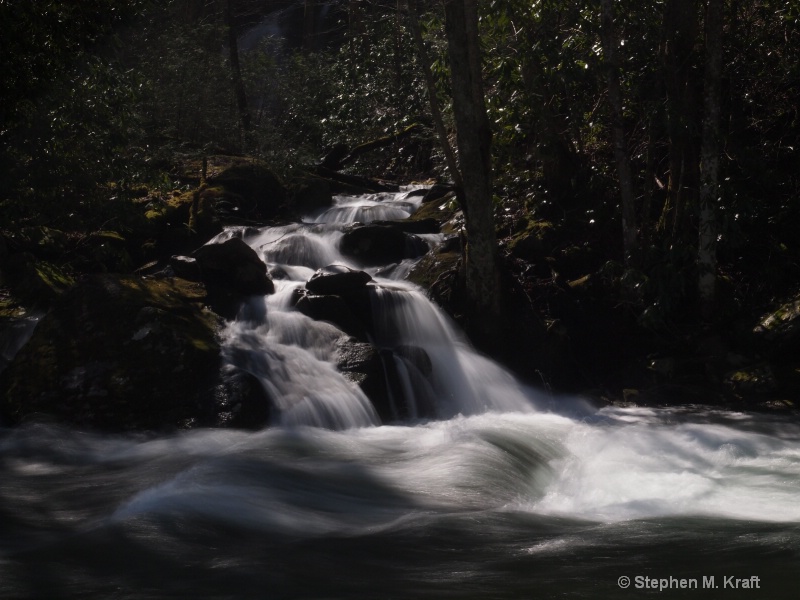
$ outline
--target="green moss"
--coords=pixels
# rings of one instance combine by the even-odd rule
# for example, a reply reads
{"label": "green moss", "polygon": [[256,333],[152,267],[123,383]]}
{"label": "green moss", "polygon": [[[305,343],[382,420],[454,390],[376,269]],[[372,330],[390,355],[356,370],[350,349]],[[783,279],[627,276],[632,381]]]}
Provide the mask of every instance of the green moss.
{"label": "green moss", "polygon": [[198,304],[205,296],[203,285],[178,279],[150,279],[104,275],[84,280],[58,299],[50,312],[40,323],[33,336],[4,375],[0,388],[4,413],[15,419],[23,419],[34,414],[46,414],[63,422],[109,430],[174,428],[203,412],[203,402],[208,402],[219,367],[218,318]]}
{"label": "green moss", "polygon": [[40,283],[48,288],[52,294],[57,295],[63,292],[74,284],[74,279],[64,271],[52,264],[42,261],[40,261],[34,264],[34,270]]}
{"label": "green moss", "polygon": [[458,208],[454,200],[456,195],[450,194],[438,200],[422,204],[418,210],[409,218],[412,220],[421,220],[429,218],[433,218],[443,222],[450,220],[457,212]]}
{"label": "green moss", "polygon": [[507,244],[509,252],[516,257],[531,260],[537,260],[543,258],[550,250],[550,242],[555,230],[553,224],[548,221],[538,221],[530,219],[524,219],[519,222],[516,227],[517,231],[510,239]]}
{"label": "green moss", "polygon": [[407,278],[410,281],[426,289],[430,289],[440,276],[445,273],[458,268],[459,262],[461,256],[459,252],[452,252],[440,253],[432,252],[425,255],[409,274]]}

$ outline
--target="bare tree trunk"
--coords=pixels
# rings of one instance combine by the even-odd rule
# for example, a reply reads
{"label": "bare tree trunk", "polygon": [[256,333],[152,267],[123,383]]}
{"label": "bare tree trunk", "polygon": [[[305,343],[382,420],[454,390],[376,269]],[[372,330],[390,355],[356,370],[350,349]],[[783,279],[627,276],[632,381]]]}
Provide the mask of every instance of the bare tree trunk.
{"label": "bare tree trunk", "polygon": [[693,58],[698,28],[697,0],[667,0],[663,21],[664,37],[661,51],[667,102],[667,122],[670,141],[669,156],[670,171],[668,189],[668,200],[660,222],[664,227],[671,216],[673,238],[681,229],[684,207],[693,205],[697,201],[699,189],[699,171],[698,124],[696,118],[696,99]]}
{"label": "bare tree trunk", "polygon": [[244,132],[250,130],[250,117],[244,83],[242,78],[239,58],[238,43],[238,38],[234,20],[233,0],[227,0],[225,7],[225,21],[227,26],[228,32],[229,54],[231,73],[239,114],[241,127]]}
{"label": "bare tree trunk", "polygon": [[316,12],[317,0],[305,0],[304,9],[304,24],[302,41],[304,50],[308,52],[313,52],[316,48]]}
{"label": "bare tree trunk", "polygon": [[627,150],[623,118],[623,102],[620,81],[620,68],[617,51],[618,38],[614,29],[614,9],[613,0],[602,0],[602,20],[601,37],[607,70],[608,88],[608,97],[611,108],[612,120],[612,140],[619,179],[622,207],[622,231],[626,266],[630,266],[635,260],[638,250],[638,233],[630,161]]}
{"label": "bare tree trunk", "polygon": [[722,47],[723,17],[723,0],[708,0],[706,19],[706,51],[703,130],[701,153],[700,174],[701,181],[698,262],[699,279],[698,286],[702,317],[709,319],[713,313],[715,297],[717,260],[716,253],[717,223],[715,207],[717,203],[720,144]]}
{"label": "bare tree trunk", "polygon": [[497,253],[492,206],[491,132],[486,111],[481,72],[477,6],[476,0],[445,0],[445,25],[452,78],[453,106],[457,130],[457,139],[463,184],[467,231],[466,284],[468,301],[476,312],[483,316],[477,324],[477,334],[490,336],[500,329],[500,289],[496,258]]}
{"label": "bare tree trunk", "polygon": [[457,188],[463,189],[464,185],[455,155],[450,143],[438,99],[436,85],[431,66],[431,62],[424,44],[416,9],[416,0],[407,0],[410,27],[415,44],[417,48],[417,53],[427,89],[431,114],[444,156],[447,167]]}

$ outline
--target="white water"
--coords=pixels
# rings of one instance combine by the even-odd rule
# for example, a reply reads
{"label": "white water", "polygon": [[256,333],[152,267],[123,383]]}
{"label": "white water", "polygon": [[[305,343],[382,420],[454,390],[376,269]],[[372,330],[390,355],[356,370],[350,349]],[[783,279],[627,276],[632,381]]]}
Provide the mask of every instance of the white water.
{"label": "white water", "polygon": [[[340,330],[291,310],[291,295],[322,265],[348,262],[335,250],[341,224],[308,224],[248,233],[245,238],[281,275],[275,295],[250,301],[225,331],[227,360],[255,375],[276,402],[275,426],[254,433],[226,430],[202,430],[156,438],[90,435],[40,424],[0,432],[0,598],[531,598],[634,598],[647,591],[618,588],[619,576],[687,577],[760,576],[762,588],[747,598],[796,598],[800,541],[800,425],[792,417],[730,412],[697,406],[678,409],[594,408],[579,399],[549,397],[524,387],[499,366],[474,352],[448,319],[409,283],[374,276],[379,287],[372,296],[375,345],[424,347],[434,368],[429,379],[397,355],[400,395],[415,398],[408,422],[382,426],[368,398],[333,367]],[[660,598],[728,598],[733,590],[654,591]],[[426,401],[435,403],[438,420],[415,420]]]}
{"label": "white water", "polygon": [[429,381],[419,375],[409,363],[400,364],[401,388],[389,391],[407,406],[411,415],[421,414],[420,405],[433,403],[437,418],[476,414],[489,410],[531,412],[533,392],[522,388],[509,373],[491,361],[475,353],[447,316],[413,285],[377,275],[384,267],[363,268],[338,252],[344,222],[407,217],[420,205],[421,196],[407,196],[409,190],[398,194],[377,194],[359,197],[337,197],[335,206],[310,218],[314,224],[299,224],[256,231],[250,229],[232,230],[219,235],[212,244],[238,233],[282,279],[276,279],[276,293],[264,300],[253,299],[224,331],[225,352],[231,364],[256,376],[274,401],[278,414],[275,425],[310,425],[341,429],[379,424],[377,416],[362,392],[335,370],[337,339],[343,335],[328,324],[313,321],[290,308],[290,295],[305,284],[316,269],[336,263],[371,273],[375,281],[372,294],[373,343],[382,348],[411,346],[425,349],[434,367]]}

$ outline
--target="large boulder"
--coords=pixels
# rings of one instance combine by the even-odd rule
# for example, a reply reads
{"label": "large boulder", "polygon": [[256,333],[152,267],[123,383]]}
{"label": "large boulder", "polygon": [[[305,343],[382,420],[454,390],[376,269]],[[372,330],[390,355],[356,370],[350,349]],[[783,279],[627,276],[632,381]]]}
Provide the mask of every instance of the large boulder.
{"label": "large boulder", "polygon": [[[431,364],[426,352],[420,348],[408,346],[391,349],[379,349],[368,343],[361,342],[351,337],[342,337],[337,343],[337,367],[347,380],[357,384],[370,400],[383,423],[392,422],[406,419],[413,416],[420,417],[434,417],[433,403],[421,392],[418,397],[408,398],[408,379],[414,379],[414,374],[409,372],[409,364],[416,372],[417,377],[427,378],[431,372]],[[401,373],[395,357],[401,357],[406,363],[406,373]]]}
{"label": "large boulder", "polygon": [[312,213],[331,207],[333,203],[333,196],[331,183],[323,178],[309,174],[292,182],[291,191],[288,202],[288,208],[294,217],[303,217]]}
{"label": "large boulder", "polygon": [[196,250],[193,255],[199,266],[203,282],[210,287],[230,288],[234,291],[244,295],[265,295],[274,293],[274,285],[267,273],[267,267],[254,250],[238,237],[233,237],[221,243],[208,244]]}
{"label": "large boulder", "polygon": [[358,298],[362,301],[354,301],[354,296],[345,297],[333,295],[302,294],[295,306],[298,311],[313,319],[330,323],[349,335],[363,341],[367,340],[371,322],[371,316],[368,305],[365,310],[363,298]]}
{"label": "large boulder", "polygon": [[373,278],[365,272],[352,269],[343,265],[330,265],[317,270],[304,286],[311,294],[326,295],[338,295],[347,294],[364,289]]}
{"label": "large boulder", "polygon": [[393,227],[378,225],[355,226],[345,233],[340,241],[340,250],[343,254],[352,258],[365,265],[381,265],[394,262],[398,262],[406,258],[415,258],[426,253],[429,248],[426,242],[415,236],[409,235]]}
{"label": "large boulder", "polygon": [[219,319],[201,306],[205,291],[202,285],[177,279],[153,279],[103,275],[86,277],[54,301],[51,311],[42,319],[30,339],[0,378],[0,414],[11,423],[42,417],[75,426],[108,431],[167,430],[195,425],[217,424],[214,393],[220,362],[220,350],[216,335]]}
{"label": "large boulder", "polygon": [[288,194],[286,189],[278,177],[265,166],[257,163],[251,163],[232,166],[215,177],[209,179],[209,186],[222,188],[227,196],[234,196],[239,214],[250,219],[270,219],[281,215],[285,211]]}

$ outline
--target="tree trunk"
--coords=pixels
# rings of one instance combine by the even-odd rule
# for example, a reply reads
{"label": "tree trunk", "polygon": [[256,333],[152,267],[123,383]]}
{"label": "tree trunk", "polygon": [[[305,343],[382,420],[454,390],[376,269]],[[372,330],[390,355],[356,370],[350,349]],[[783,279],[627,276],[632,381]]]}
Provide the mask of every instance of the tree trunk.
{"label": "tree trunk", "polygon": [[665,35],[661,50],[667,103],[667,122],[670,145],[669,150],[669,167],[668,200],[661,221],[662,226],[666,226],[669,216],[672,221],[672,233],[674,238],[681,228],[685,206],[694,205],[698,198],[699,186],[699,157],[696,91],[693,55],[698,31],[697,0],[667,0],[663,22]]}
{"label": "tree trunk", "polygon": [[316,22],[317,24],[316,13],[317,0],[305,0],[304,9],[304,22],[302,43],[305,51],[312,52],[316,49]]}
{"label": "tree trunk", "polygon": [[496,257],[496,244],[492,205],[491,132],[486,111],[481,74],[481,67],[476,0],[445,0],[445,25],[452,80],[453,106],[457,131],[457,140],[463,184],[467,235],[466,282],[467,299],[472,309],[482,316],[474,331],[480,335],[490,337],[500,329],[500,291]]}
{"label": "tree trunk", "polygon": [[427,89],[431,114],[444,156],[447,167],[457,188],[464,190],[464,186],[456,158],[450,143],[438,99],[436,85],[431,66],[431,62],[425,47],[419,23],[416,7],[416,0],[407,0],[410,27],[417,50],[418,57]]}
{"label": "tree trunk", "polygon": [[619,179],[622,207],[622,231],[626,266],[630,266],[635,260],[638,250],[638,232],[634,199],[630,160],[628,155],[623,120],[623,104],[620,80],[620,68],[617,51],[618,38],[614,29],[614,9],[613,0],[602,0],[602,20],[601,37],[607,70],[608,88],[608,96],[612,117],[612,140]]}
{"label": "tree trunk", "polygon": [[225,7],[225,19],[228,31],[229,54],[231,73],[235,95],[237,103],[241,126],[243,131],[248,131],[250,128],[250,117],[244,83],[242,78],[239,58],[237,30],[235,26],[233,4],[234,0],[227,0]]}
{"label": "tree trunk", "polygon": [[713,315],[715,296],[717,259],[716,254],[717,223],[715,207],[717,203],[720,144],[722,47],[723,17],[723,0],[708,0],[706,19],[706,51],[703,128],[700,170],[700,208],[698,266],[699,275],[698,286],[702,317],[708,319]]}

